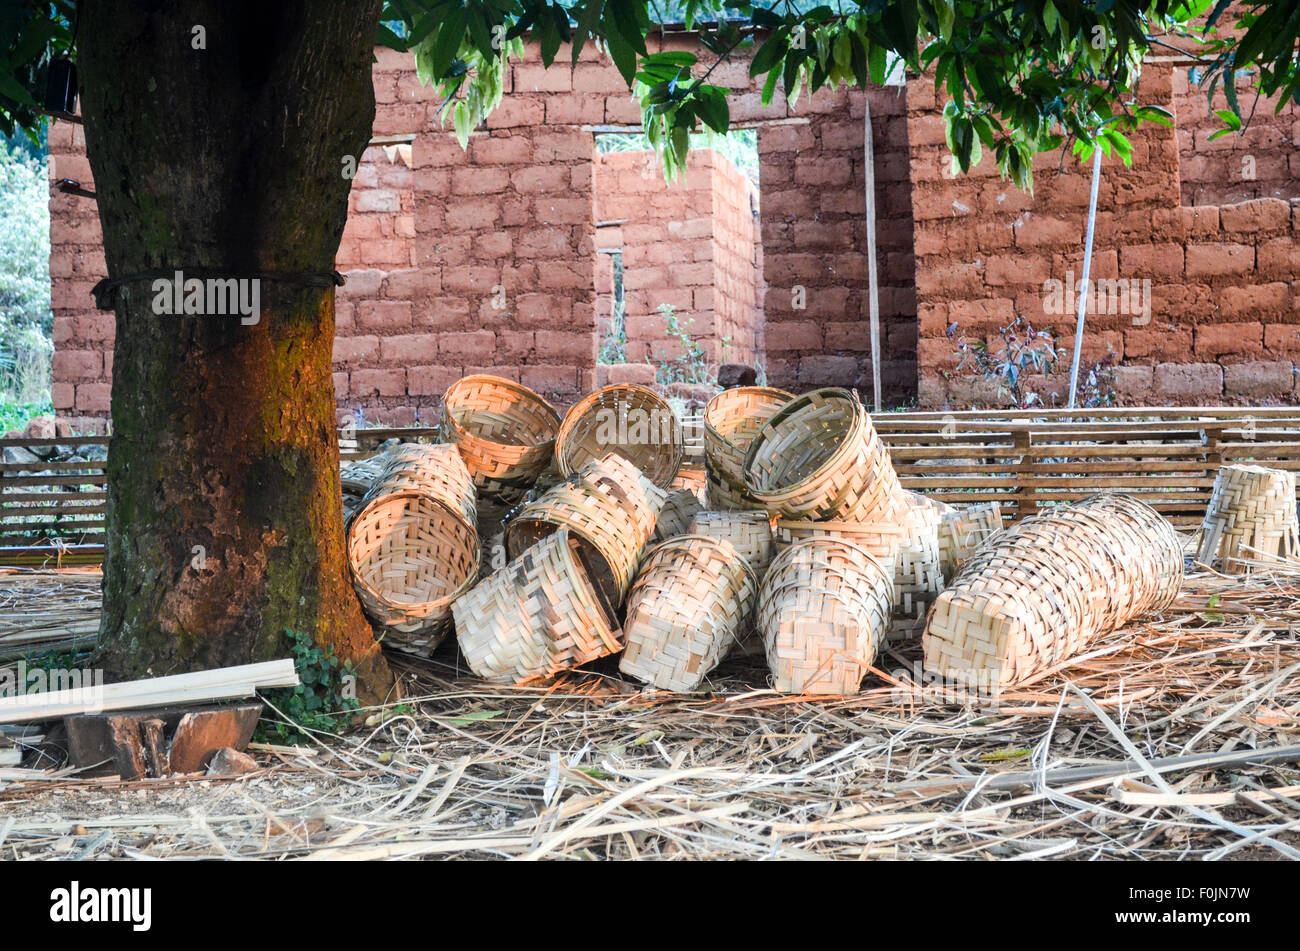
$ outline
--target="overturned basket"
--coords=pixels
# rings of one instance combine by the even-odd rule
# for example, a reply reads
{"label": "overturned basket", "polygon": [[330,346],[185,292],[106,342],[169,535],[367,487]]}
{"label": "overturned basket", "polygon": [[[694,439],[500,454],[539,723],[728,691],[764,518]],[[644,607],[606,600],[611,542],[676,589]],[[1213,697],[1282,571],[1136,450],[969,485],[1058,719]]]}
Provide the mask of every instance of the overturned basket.
{"label": "overturned basket", "polygon": [[889,455],[854,391],[827,387],[807,393],[787,403],[762,427],[751,443],[744,459],[745,490],[770,511],[796,519],[889,522],[904,515],[907,506]]}
{"label": "overturned basket", "polygon": [[629,597],[624,632],[627,646],[620,662],[620,671],[663,689],[681,692],[695,691],[742,637],[751,620],[759,582],[746,559],[737,557],[735,549],[725,540],[696,535],[683,535],[655,546],[647,554]]}
{"label": "overturned basket", "polygon": [[450,387],[442,400],[441,439],[459,448],[480,495],[516,502],[534,483],[550,462],[561,420],[557,412],[540,396],[525,386],[500,377],[478,374],[464,377]]}
{"label": "overturned basket", "polygon": [[687,530],[692,534],[703,535],[724,540],[730,543],[738,554],[745,558],[761,580],[773,557],[774,543],[769,516],[763,511],[726,511],[722,512],[698,512]]}
{"label": "overturned basket", "polygon": [[[420,460],[415,452],[391,460],[349,525],[347,546],[355,591],[369,619],[385,630],[384,643],[401,651],[429,655],[444,638],[453,600],[471,588],[479,574],[480,550],[474,523],[465,517],[466,502],[442,494],[449,486],[464,485],[469,491],[469,509],[473,512],[473,489],[458,453],[452,447],[424,447],[420,450],[452,449],[450,454],[435,452]],[[416,471],[432,473],[427,492],[414,480]],[[441,471],[459,466],[460,474]]]}
{"label": "overturned basket", "polygon": [[779,409],[795,397],[791,394],[775,388],[752,386],[724,390],[711,399],[704,412],[704,447],[710,505],[716,509],[745,509],[760,508],[761,504],[751,496],[745,486],[744,475],[745,454],[757,433]]}
{"label": "overturned basket", "polygon": [[559,430],[556,443],[556,457],[561,474],[566,476],[611,453],[626,459],[639,469],[658,487],[667,488],[673,483],[684,457],[683,427],[672,407],[651,389],[633,384],[617,384],[605,387],[583,398],[568,411]]}
{"label": "overturned basket", "polygon": [[480,677],[498,683],[517,683],[544,678],[622,649],[621,633],[611,626],[578,556],[579,540],[564,527],[543,538],[502,569],[457,600],[453,608],[458,643],[472,671]]}
{"label": "overturned basket", "polygon": [[925,668],[948,682],[967,682],[991,691],[1065,663],[1097,637],[1124,625],[1141,613],[1166,607],[1178,593],[1183,563],[1181,538],[1155,510],[1130,496],[1102,495],[1030,517],[998,533],[975,553],[936,600],[926,625],[923,641]]}
{"label": "overturned basket", "polygon": [[385,492],[390,493],[408,490],[420,492],[442,501],[459,513],[468,524],[475,525],[477,520],[477,499],[473,481],[461,455],[454,445],[407,443],[393,447],[386,453],[387,461],[383,472],[372,487],[372,492],[379,491],[381,483]]}
{"label": "overturned basket", "polygon": [[864,550],[842,539],[822,537],[801,541],[784,549],[773,561],[762,584],[757,619],[775,689],[782,692],[839,695],[855,693],[874,658],[887,629],[893,598],[893,583],[888,570]]}
{"label": "overturned basket", "polygon": [[1254,562],[1266,563],[1273,559],[1294,559],[1300,556],[1300,538],[1297,534],[1296,478],[1294,472],[1251,465],[1228,465],[1219,469],[1199,534],[1197,560],[1209,567],[1218,567],[1230,574],[1246,573],[1254,567]]}
{"label": "overturned basket", "polygon": [[631,462],[613,453],[593,462],[511,514],[504,534],[509,555],[514,559],[545,536],[564,526],[579,543],[578,554],[611,621],[632,583],[640,556],[653,533],[667,494],[651,482]]}

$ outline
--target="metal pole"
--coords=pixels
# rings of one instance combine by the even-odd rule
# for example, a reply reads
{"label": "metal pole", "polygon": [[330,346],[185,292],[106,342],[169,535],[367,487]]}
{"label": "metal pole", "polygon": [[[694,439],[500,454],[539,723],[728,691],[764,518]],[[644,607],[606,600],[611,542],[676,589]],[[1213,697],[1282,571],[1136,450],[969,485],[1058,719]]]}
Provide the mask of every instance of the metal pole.
{"label": "metal pole", "polygon": [[1096,211],[1101,170],[1102,151],[1099,144],[1095,149],[1092,176],[1090,201],[1086,233],[1085,253],[1077,307],[1076,331],[1070,377],[1068,408],[1076,408],[1078,375],[1080,367],[1082,342],[1085,327],[1087,290],[1089,286],[1090,270],[1094,239]]}
{"label": "metal pole", "polygon": [[882,355],[878,286],[876,228],[876,208],[873,140],[870,107],[864,95],[864,170],[869,281],[869,302],[874,412],[880,412],[882,407],[880,366]]}

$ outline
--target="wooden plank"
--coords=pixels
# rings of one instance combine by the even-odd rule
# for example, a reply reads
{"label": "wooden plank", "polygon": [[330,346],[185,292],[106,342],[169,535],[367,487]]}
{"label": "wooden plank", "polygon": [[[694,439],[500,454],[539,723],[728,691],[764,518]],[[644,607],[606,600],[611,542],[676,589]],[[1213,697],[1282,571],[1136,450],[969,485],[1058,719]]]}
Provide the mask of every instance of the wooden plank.
{"label": "wooden plank", "polygon": [[223,699],[240,699],[254,695],[258,689],[298,686],[299,682],[292,659],[284,659],[214,670],[49,692],[43,694],[0,697],[0,722],[15,723],[54,719],[85,713],[171,705]]}

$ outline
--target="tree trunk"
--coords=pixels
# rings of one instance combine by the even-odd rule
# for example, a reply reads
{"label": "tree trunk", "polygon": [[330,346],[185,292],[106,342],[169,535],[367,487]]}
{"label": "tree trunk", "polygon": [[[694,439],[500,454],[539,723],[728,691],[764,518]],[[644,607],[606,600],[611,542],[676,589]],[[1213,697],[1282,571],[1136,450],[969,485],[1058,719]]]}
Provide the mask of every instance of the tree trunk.
{"label": "tree trunk", "polygon": [[[392,676],[352,591],[345,558],[332,373],[334,290],[294,275],[330,275],[347,215],[345,156],[359,162],[375,117],[370,63],[381,0],[86,0],[78,4],[79,64],[88,155],[96,184],[109,276],[121,282],[117,293],[102,627],[105,666],[116,676],[156,675],[286,656],[286,632],[309,635],[356,665],[361,697],[372,700],[392,688]],[[258,316],[169,315],[150,271],[261,280]]]}

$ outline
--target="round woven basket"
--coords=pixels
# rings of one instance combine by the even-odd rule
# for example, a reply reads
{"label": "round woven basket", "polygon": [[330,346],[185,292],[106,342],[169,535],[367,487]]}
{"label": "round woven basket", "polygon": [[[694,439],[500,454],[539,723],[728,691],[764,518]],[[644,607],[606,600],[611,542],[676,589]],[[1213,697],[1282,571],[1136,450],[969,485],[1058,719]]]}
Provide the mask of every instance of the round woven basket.
{"label": "round woven basket", "polygon": [[445,503],[459,513],[468,525],[474,526],[477,521],[476,493],[472,479],[461,455],[454,445],[407,443],[393,447],[386,453],[387,461],[383,471],[372,486],[371,494],[386,494],[410,490],[422,493]]}
{"label": "round woven basket", "polygon": [[659,512],[666,499],[666,493],[644,476],[640,470],[626,459],[612,453],[590,464],[511,514],[505,531],[508,556],[516,558],[540,539],[565,526],[579,543],[579,556],[612,623],[632,583],[641,554],[654,532]]}
{"label": "round woven basket", "polygon": [[655,540],[664,540],[689,533],[693,518],[704,509],[695,492],[689,489],[672,489],[667,494],[666,499],[658,514],[654,535]]}
{"label": "round woven basket", "polygon": [[745,486],[744,475],[745,454],[753,439],[770,418],[783,406],[795,397],[791,394],[776,388],[749,386],[729,389],[718,393],[708,404],[704,413],[704,447],[710,507],[719,510],[760,508],[761,504],[750,495]]}
{"label": "round woven basket", "polygon": [[1180,588],[1183,562],[1181,538],[1154,509],[1131,497],[1110,494],[1092,497],[1072,506],[1057,506],[998,532],[970,556],[947,589],[939,595],[929,615],[923,639],[925,668],[948,682],[966,682],[989,692],[1068,662],[1099,636],[1123,626],[1140,614],[1168,606]]}
{"label": "round woven basket", "polygon": [[629,596],[624,632],[627,646],[620,662],[620,671],[663,689],[680,692],[695,691],[741,639],[751,621],[758,590],[758,579],[749,565],[726,540],[686,534],[654,546],[647,553]]}
{"label": "round woven basket", "polygon": [[473,673],[496,683],[519,683],[545,678],[622,649],[620,632],[611,626],[579,558],[580,543],[567,529],[561,528],[543,538],[502,569],[458,599],[452,607],[458,643]]}
{"label": "round woven basket", "polygon": [[774,551],[774,542],[769,515],[763,511],[726,511],[722,512],[700,512],[695,515],[687,531],[694,535],[703,535],[728,541],[740,555],[746,559],[758,577],[762,579],[770,564]]}
{"label": "round woven basket", "polygon": [[355,590],[368,618],[386,631],[380,638],[386,646],[428,657],[442,640],[453,601],[472,587],[479,574],[479,542],[474,528],[445,503],[413,490],[371,497],[348,527],[348,554]]}
{"label": "round woven basket", "polygon": [[343,464],[340,469],[340,480],[343,493],[360,497],[365,497],[390,460],[389,452],[385,451],[364,459],[359,459]]}
{"label": "round woven basket", "polygon": [[557,435],[556,456],[561,474],[567,476],[610,453],[623,457],[638,468],[655,484],[668,489],[676,476],[684,457],[684,445],[682,425],[671,405],[651,389],[633,384],[617,384],[605,387],[583,398],[568,411]]}
{"label": "round woven basket", "polygon": [[866,551],[843,539],[822,537],[793,543],[774,558],[762,586],[757,613],[757,625],[763,640],[774,686],[779,692],[840,695],[856,693],[886,633],[893,599],[893,583],[889,571]]}
{"label": "round woven basket", "polygon": [[450,387],[442,400],[441,439],[458,447],[480,494],[508,501],[516,501],[530,488],[550,462],[561,420],[557,412],[540,396],[525,386],[500,377],[478,374],[464,377]]}
{"label": "round woven basket", "polygon": [[1233,574],[1247,573],[1258,563],[1266,564],[1273,559],[1293,559],[1300,555],[1300,538],[1297,534],[1296,478],[1294,472],[1251,465],[1228,465],[1219,469],[1199,534],[1197,562]]}
{"label": "round woven basket", "polygon": [[408,444],[391,449],[385,466],[348,525],[347,547],[355,591],[370,621],[385,630],[382,639],[388,647],[428,656],[444,638],[452,601],[473,586],[480,570],[480,546],[475,524],[476,507],[473,485],[455,447]]}
{"label": "round woven basket", "polygon": [[746,490],[770,511],[797,519],[889,522],[905,514],[906,504],[887,450],[879,438],[855,392],[830,387],[805,393],[786,404],[762,427],[749,446],[743,466]]}
{"label": "round woven basket", "polygon": [[972,505],[942,513],[938,529],[941,566],[945,579],[954,577],[962,564],[978,550],[982,544],[1003,528],[1003,520],[999,501]]}

